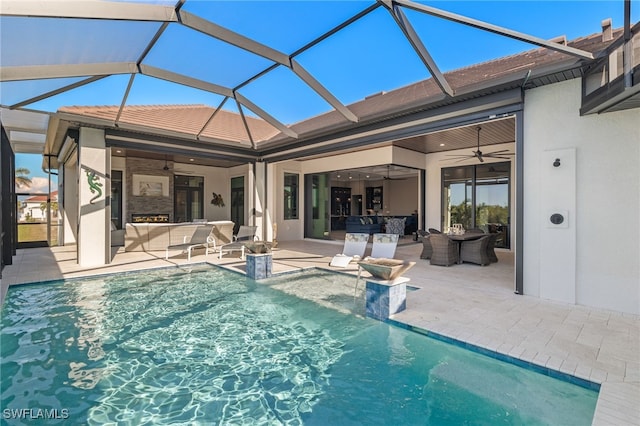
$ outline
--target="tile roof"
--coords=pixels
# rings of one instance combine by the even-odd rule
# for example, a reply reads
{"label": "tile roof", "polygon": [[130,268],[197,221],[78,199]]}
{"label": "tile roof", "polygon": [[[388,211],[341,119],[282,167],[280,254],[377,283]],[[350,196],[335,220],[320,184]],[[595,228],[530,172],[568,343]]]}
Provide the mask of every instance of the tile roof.
{"label": "tile roof", "polygon": [[[211,116],[216,109],[205,105],[139,105],[135,106],[125,106],[119,120],[119,124],[126,124],[151,128],[190,135],[200,134],[205,137],[243,143],[250,142],[245,127],[239,114],[220,109],[211,120]],[[120,106],[62,106],[58,111],[115,122]],[[257,141],[265,140],[280,132],[263,120],[249,116],[245,116],[253,138]]]}
{"label": "tile roof", "polygon": [[[31,203],[38,203],[47,202],[47,197],[49,197],[46,194],[42,195],[38,195],[27,198],[23,200],[24,202]],[[51,201],[53,202],[57,202],[58,200],[58,191],[53,191],[51,194]]]}

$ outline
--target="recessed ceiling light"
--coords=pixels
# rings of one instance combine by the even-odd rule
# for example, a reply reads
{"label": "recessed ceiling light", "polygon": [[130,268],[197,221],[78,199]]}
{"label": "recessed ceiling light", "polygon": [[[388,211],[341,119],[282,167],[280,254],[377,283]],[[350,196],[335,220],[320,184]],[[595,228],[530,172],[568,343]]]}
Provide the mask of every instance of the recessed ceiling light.
{"label": "recessed ceiling light", "polygon": [[337,174],[337,178],[340,178],[342,176],[339,174]]}
{"label": "recessed ceiling light", "polygon": [[116,149],[116,153],[122,153],[122,150],[118,149],[117,151]]}
{"label": "recessed ceiling light", "polygon": [[370,178],[370,175],[366,175],[366,178]]}
{"label": "recessed ceiling light", "polygon": [[446,145],[444,143],[440,143],[439,147],[440,146],[442,147]]}
{"label": "recessed ceiling light", "polygon": [[192,162],[195,160],[192,158],[191,158],[188,160]]}

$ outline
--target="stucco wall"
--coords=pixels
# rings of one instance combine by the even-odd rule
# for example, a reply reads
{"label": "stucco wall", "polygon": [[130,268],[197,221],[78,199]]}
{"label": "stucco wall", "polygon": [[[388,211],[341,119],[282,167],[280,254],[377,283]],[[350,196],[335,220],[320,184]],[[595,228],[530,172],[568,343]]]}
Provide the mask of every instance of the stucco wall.
{"label": "stucco wall", "polygon": [[[524,122],[524,293],[554,300],[565,300],[567,290],[573,287],[575,303],[636,314],[640,313],[640,230],[639,226],[640,194],[640,110],[636,109],[599,115],[579,116],[581,85],[578,79],[527,91],[525,97]],[[560,201],[552,199],[559,190],[549,168],[550,153],[575,149],[575,211],[569,211],[569,226],[575,231],[575,244],[572,248],[569,240],[563,241],[559,230],[555,230],[547,224],[547,207]],[[575,263],[575,283],[560,281],[554,285],[549,285],[554,276],[566,276],[566,267]],[[555,238],[565,246],[563,250],[556,250],[547,243]],[[566,183],[562,177],[560,188]],[[547,255],[553,249],[553,258]]]}

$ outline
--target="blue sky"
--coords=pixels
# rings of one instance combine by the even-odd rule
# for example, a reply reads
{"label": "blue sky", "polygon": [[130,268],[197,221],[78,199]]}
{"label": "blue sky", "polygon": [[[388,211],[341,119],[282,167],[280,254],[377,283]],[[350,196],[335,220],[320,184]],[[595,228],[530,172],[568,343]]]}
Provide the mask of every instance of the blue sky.
{"label": "blue sky", "polygon": [[[372,94],[404,86],[430,77],[384,8],[378,9],[295,58],[343,103],[349,104]],[[135,60],[158,26],[154,23],[138,23],[31,19],[28,27],[23,19],[2,18],[0,55],[3,65],[12,65],[16,58],[27,58],[28,64],[53,64],[65,60],[104,60],[100,54],[113,61]],[[220,1],[188,0],[183,9],[271,46],[286,54],[291,54],[329,29],[370,5],[370,1]],[[623,0],[600,1],[437,1],[421,2],[431,6],[546,39],[566,35],[569,40],[601,31],[601,20],[612,17],[614,29],[623,25]],[[147,64],[232,87],[269,66],[272,62],[173,23],[145,60]],[[534,46],[409,10],[402,9],[443,72],[530,49]],[[238,91],[284,123],[290,124],[328,111],[332,108],[287,68],[280,67]],[[129,104],[183,104],[202,103],[217,107],[223,97],[144,76],[137,76],[128,100]],[[119,105],[129,80],[129,75],[111,77],[28,106],[30,108],[52,112],[65,105]],[[0,90],[3,105],[8,105],[79,79],[54,80],[36,82],[1,83]],[[640,20],[640,0],[633,0],[632,5],[632,24]],[[27,167],[34,173],[40,170],[39,162],[28,160]],[[227,102],[225,108],[236,111],[235,102]],[[59,46],[63,47],[64,56],[55,53]],[[174,4],[160,0],[153,3]]]}

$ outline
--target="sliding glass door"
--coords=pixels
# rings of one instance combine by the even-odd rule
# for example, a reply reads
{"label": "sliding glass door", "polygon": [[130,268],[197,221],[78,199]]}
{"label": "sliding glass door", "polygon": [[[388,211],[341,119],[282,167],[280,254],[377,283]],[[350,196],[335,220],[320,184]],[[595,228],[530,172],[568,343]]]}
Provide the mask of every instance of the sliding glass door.
{"label": "sliding glass door", "polygon": [[245,189],[244,176],[240,176],[231,178],[231,196],[230,200],[231,214],[231,219],[234,223],[234,236],[238,231],[240,226],[245,224],[244,214],[245,210]]}
{"label": "sliding glass door", "polygon": [[454,224],[460,223],[465,229],[479,228],[488,233],[495,233],[499,234],[495,247],[510,248],[510,162],[497,163],[483,164],[442,169],[442,227],[445,231]]}
{"label": "sliding glass door", "polygon": [[329,239],[330,229],[330,193],[329,182],[330,178],[328,173],[314,174],[305,175],[305,207],[304,236],[307,238]]}

